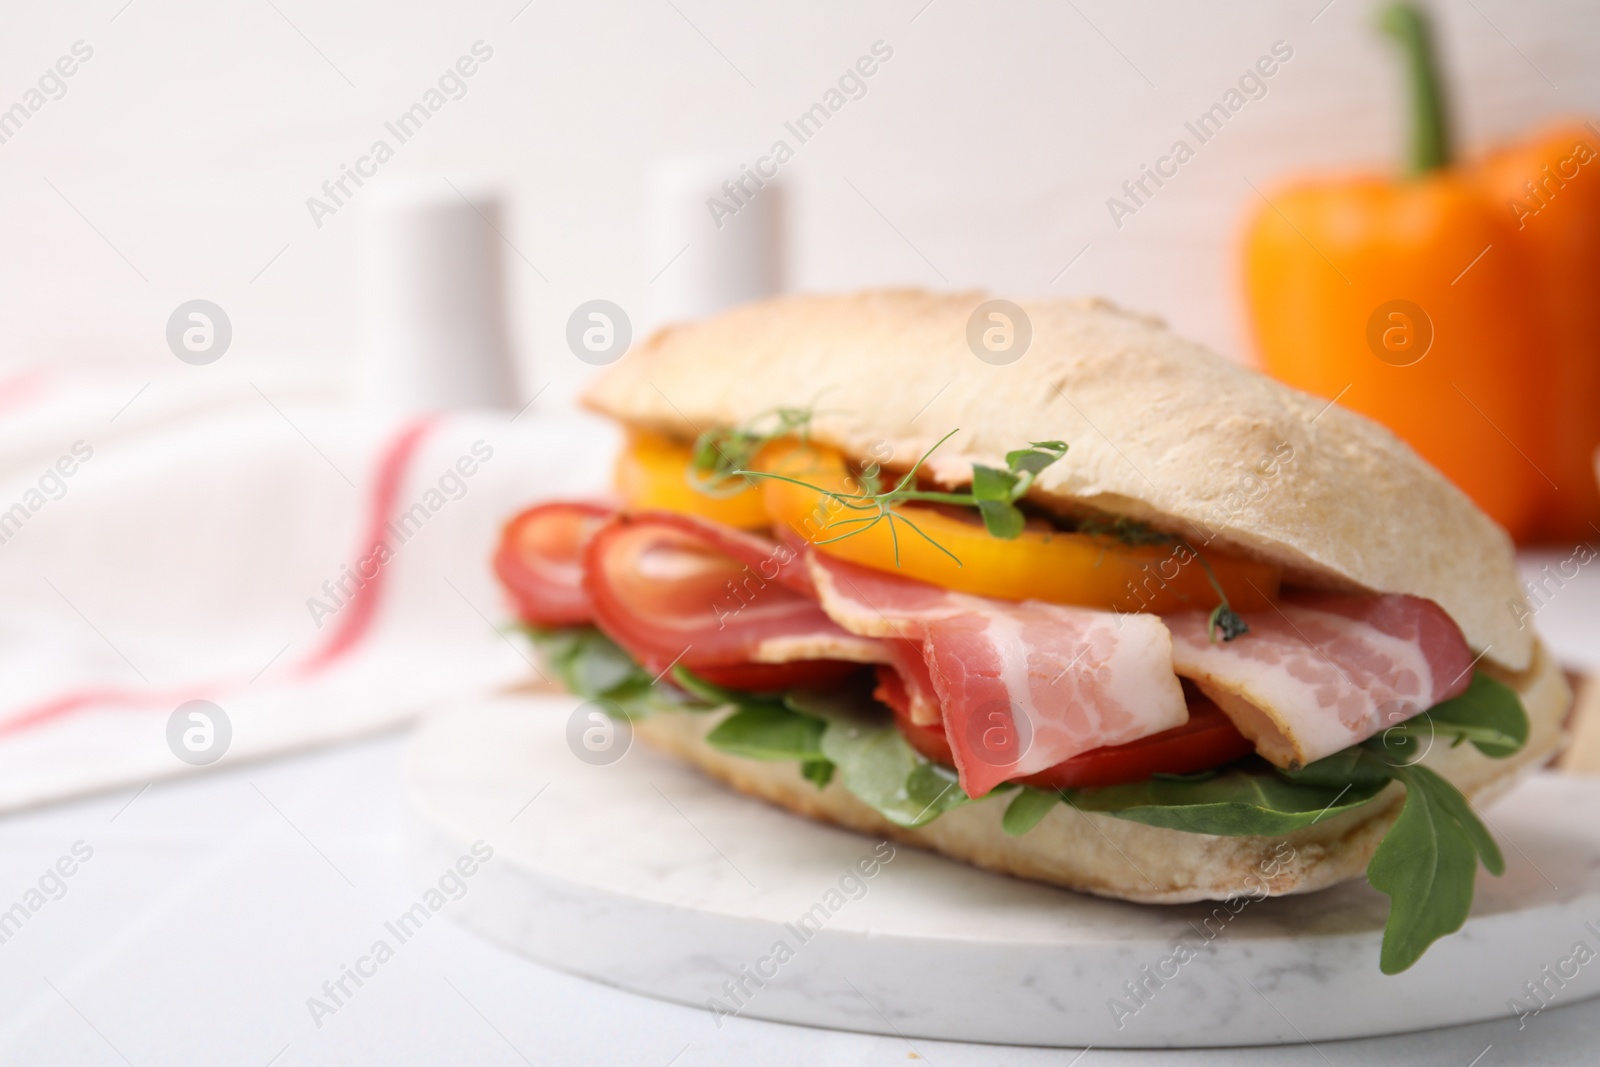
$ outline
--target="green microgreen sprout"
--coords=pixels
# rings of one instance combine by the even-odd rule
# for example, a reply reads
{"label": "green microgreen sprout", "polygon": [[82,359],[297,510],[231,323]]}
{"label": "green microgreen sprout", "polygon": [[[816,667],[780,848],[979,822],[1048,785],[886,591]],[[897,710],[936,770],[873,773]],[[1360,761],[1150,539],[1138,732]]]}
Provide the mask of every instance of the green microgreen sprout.
{"label": "green microgreen sprout", "polygon": [[757,415],[739,427],[711,429],[700,434],[695,443],[688,475],[691,486],[704,494],[721,497],[732,496],[748,488],[751,483],[744,477],[759,451],[771,442],[794,434],[803,443],[808,441],[811,422],[815,415],[815,407],[778,407]]}

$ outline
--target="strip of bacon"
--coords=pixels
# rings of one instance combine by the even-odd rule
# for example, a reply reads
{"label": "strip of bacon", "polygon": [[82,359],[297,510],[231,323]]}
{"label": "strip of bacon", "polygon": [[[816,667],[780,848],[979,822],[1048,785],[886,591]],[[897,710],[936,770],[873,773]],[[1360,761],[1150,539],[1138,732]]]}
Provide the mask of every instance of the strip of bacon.
{"label": "strip of bacon", "polygon": [[887,653],[887,665],[879,669],[880,680],[886,670],[898,676],[897,696],[903,698],[910,720],[917,725],[933,727],[943,731],[943,717],[939,694],[935,686],[922,650],[922,642],[899,639],[885,639],[881,642]]}
{"label": "strip of bacon", "polygon": [[[1196,691],[1186,690],[1190,718],[1182,726],[1125,744],[1092,750],[1020,781],[1046,791],[1107,786],[1145,780],[1153,773],[1188,774],[1211,769],[1252,754],[1255,746],[1238,732],[1228,717],[1212,702]],[[912,723],[903,679],[890,667],[879,667],[875,697],[891,709],[898,727],[914,749],[932,761],[952,766],[955,758],[943,729]]]}
{"label": "strip of bacon", "polygon": [[1353,596],[1299,592],[1283,596],[1276,608],[1246,614],[1250,632],[1228,643],[1210,642],[1204,612],[1187,612],[1164,617],[1173,635],[1173,659],[1178,673],[1191,679],[1229,715],[1265,758],[1282,767],[1298,767],[1342,750],[1467,689],[1474,660],[1458,625],[1433,601],[1405,595]]}
{"label": "strip of bacon", "polygon": [[1016,603],[955,593],[812,553],[807,558],[824,611],[846,629],[862,635],[921,640],[924,659],[943,712],[944,725],[963,789],[972,797],[984,796],[999,783],[1050,768],[1083,752],[1133,741],[1184,724],[1188,714],[1181,687],[1173,670],[1170,637],[1158,616],[1124,615],[1032,601]]}
{"label": "strip of bacon", "polygon": [[592,621],[592,604],[583,584],[583,554],[594,533],[609,520],[616,510],[601,504],[582,502],[555,502],[535,506],[520,513],[505,525],[493,561],[494,569],[523,620],[536,625],[553,626],[577,625]]}
{"label": "strip of bacon", "polygon": [[[585,554],[585,585],[592,600],[594,623],[649,671],[660,674],[676,663],[707,674],[734,684],[726,670],[737,666],[818,661],[853,664],[886,662],[890,657],[881,642],[853,635],[829,619],[814,598],[810,576],[793,547],[672,512],[641,512],[618,514],[593,535]],[[776,672],[745,671],[741,677],[777,679]]]}

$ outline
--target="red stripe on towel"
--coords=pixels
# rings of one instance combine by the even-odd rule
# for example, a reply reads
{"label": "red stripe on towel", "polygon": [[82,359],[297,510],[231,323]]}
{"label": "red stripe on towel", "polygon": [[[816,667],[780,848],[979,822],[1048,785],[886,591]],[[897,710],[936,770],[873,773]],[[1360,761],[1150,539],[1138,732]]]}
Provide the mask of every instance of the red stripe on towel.
{"label": "red stripe on towel", "polygon": [[[433,417],[426,417],[407,426],[389,445],[380,462],[369,509],[366,533],[360,544],[366,550],[357,555],[357,561],[373,557],[381,545],[388,545],[388,526],[394,518],[399,492],[418,446],[437,422]],[[388,567],[384,564],[377,567],[374,577],[360,576],[364,581],[347,603],[348,610],[342,613],[326,645],[297,666],[295,673],[302,678],[315,675],[345,655],[369,633],[381,600]]]}
{"label": "red stripe on towel", "polygon": [[[0,722],[0,738],[87,707],[113,705],[132,707],[176,705],[191,699],[212,699],[242,690],[250,682],[240,677],[173,690],[94,688],[66,692],[22,709]],[[392,520],[400,490],[421,442],[440,420],[433,414],[408,423],[384,446],[368,501],[360,559],[385,542],[386,526]],[[294,677],[305,678],[319,673],[351,653],[371,631],[382,597],[386,567],[382,567],[356,591],[326,644],[294,667]]]}

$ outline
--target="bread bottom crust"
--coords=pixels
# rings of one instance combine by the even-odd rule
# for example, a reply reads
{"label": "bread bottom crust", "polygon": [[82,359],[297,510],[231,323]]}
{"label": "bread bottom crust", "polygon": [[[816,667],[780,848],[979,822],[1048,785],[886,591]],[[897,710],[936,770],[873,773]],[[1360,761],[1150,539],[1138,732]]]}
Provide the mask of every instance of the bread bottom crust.
{"label": "bread bottom crust", "polygon": [[[664,713],[635,723],[635,734],[652,746],[675,755],[743,793],[807,817],[936,852],[987,869],[1110,898],[1146,903],[1173,903],[1311,892],[1363,874],[1371,855],[1401,810],[1404,789],[1394,784],[1370,804],[1280,837],[1223,837],[1176,831],[1058,805],[1031,831],[1015,838],[1004,833],[1000,825],[1009,797],[992,797],[953,809],[923,827],[908,829],[893,825],[834,781],[821,790],[800,775],[798,763],[757,761],[724,753],[703,740],[722,716],[690,713]],[[1519,693],[1532,725],[1528,744],[1513,757],[1494,761],[1470,746],[1435,745],[1421,761],[1447,778],[1479,807],[1508,791],[1522,770],[1545,763],[1563,743],[1562,724],[1571,696],[1564,677],[1542,644],[1537,645],[1533,666],[1518,675],[1489,671]]]}

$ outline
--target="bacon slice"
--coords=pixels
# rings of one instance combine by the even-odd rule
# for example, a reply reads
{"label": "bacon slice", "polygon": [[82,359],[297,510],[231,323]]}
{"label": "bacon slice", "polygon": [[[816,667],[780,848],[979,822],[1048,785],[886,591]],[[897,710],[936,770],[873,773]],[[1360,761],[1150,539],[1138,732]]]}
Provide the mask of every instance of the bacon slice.
{"label": "bacon slice", "polygon": [[[1109,786],[1144,780],[1154,773],[1188,774],[1211,769],[1252,754],[1255,746],[1240,734],[1229,718],[1210,700],[1186,686],[1189,717],[1184,725],[1123,745],[1094,749],[1020,781],[1046,791]],[[898,727],[915,750],[934,762],[952,765],[955,759],[943,729],[916,725],[910,721],[907,695],[901,678],[892,668],[880,667],[874,696],[891,709]]]}
{"label": "bacon slice", "polygon": [[[898,677],[898,686],[894,691],[898,699],[902,697],[910,721],[918,725],[943,728],[943,714],[939,696],[923,653],[922,642],[898,639],[884,639],[882,643],[887,653],[888,665],[879,668],[880,681],[885,671]],[[897,701],[883,701],[893,707],[900,706]]]}
{"label": "bacon slice", "polygon": [[924,661],[943,711],[943,721],[963,789],[978,798],[1002,782],[1046,769],[1089,750],[1136,740],[1184,724],[1189,713],[1172,664],[1170,639],[1160,618],[1150,615],[1124,615],[1032,601],[1016,603],[955,593],[812,553],[808,561],[824,611],[847,630],[869,636],[921,639]]}
{"label": "bacon slice", "polygon": [[963,612],[965,601],[984,602],[982,598],[956,593],[925,583],[892,575],[802,548],[814,589],[829,617],[851,632],[865,636],[908,639],[922,642],[928,622]]}
{"label": "bacon slice", "polygon": [[549,626],[576,625],[592,621],[593,607],[584,585],[584,552],[594,533],[610,519],[616,509],[601,504],[581,502],[557,502],[535,506],[516,515],[504,528],[493,561],[494,570],[513,601],[519,616],[531,624]]}
{"label": "bacon slice", "polygon": [[1340,751],[1467,689],[1474,660],[1457,624],[1433,601],[1406,595],[1352,596],[1300,593],[1283,596],[1276,609],[1247,613],[1250,632],[1230,642],[1213,644],[1207,636],[1205,612],[1185,612],[1164,617],[1172,633],[1174,666],[1224,709],[1265,758],[1284,768],[1303,765]]}
{"label": "bacon slice", "polygon": [[851,634],[828,618],[814,599],[810,575],[793,547],[669,511],[619,514],[594,535],[585,554],[585,585],[592,599],[595,624],[650,672],[661,673],[677,662],[690,669],[817,660],[854,663],[885,663],[890,657],[880,642]]}

